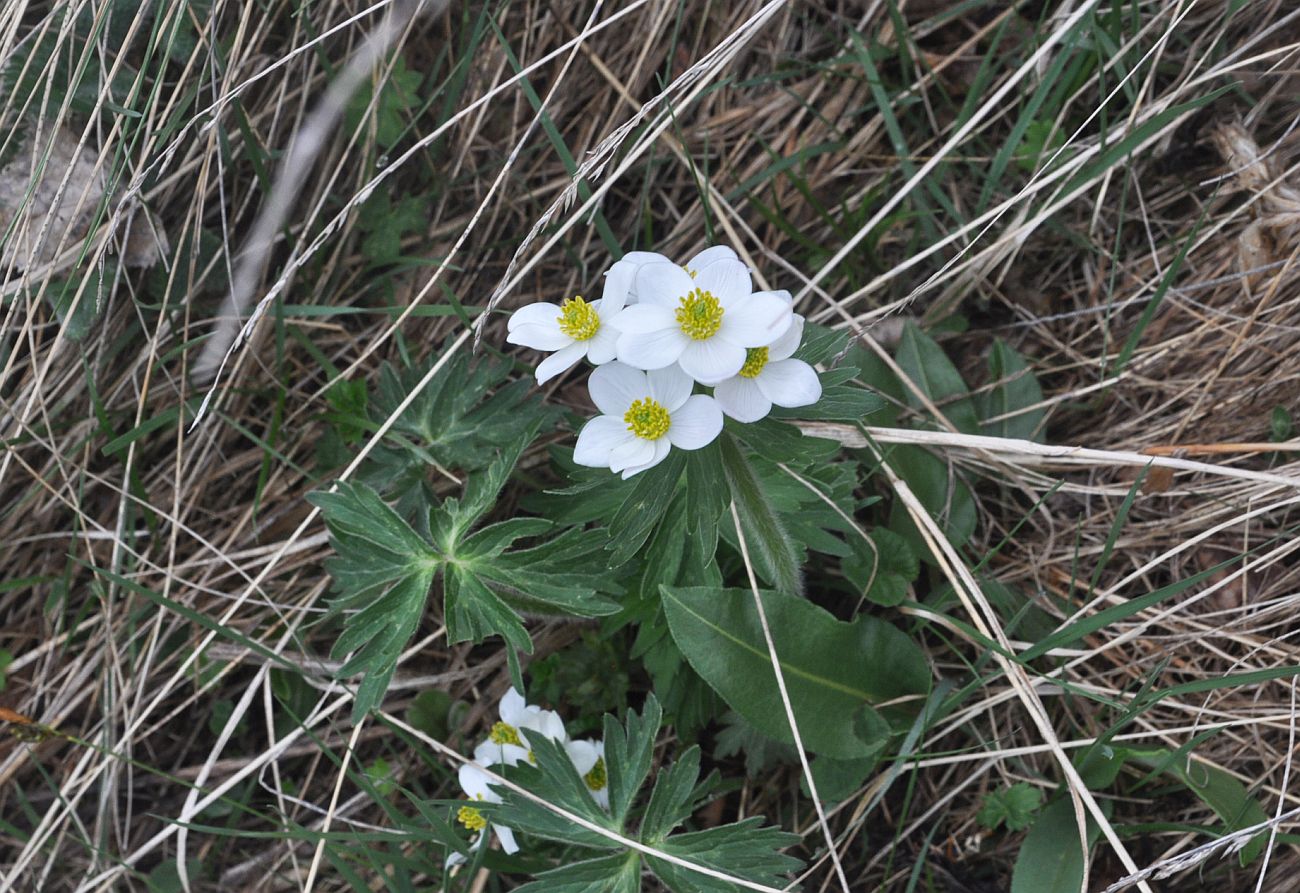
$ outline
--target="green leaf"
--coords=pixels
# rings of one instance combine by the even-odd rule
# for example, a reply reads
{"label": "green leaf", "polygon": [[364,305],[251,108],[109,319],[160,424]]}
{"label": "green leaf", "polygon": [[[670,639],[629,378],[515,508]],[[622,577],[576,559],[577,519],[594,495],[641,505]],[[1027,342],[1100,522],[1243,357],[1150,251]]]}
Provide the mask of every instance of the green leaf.
{"label": "green leaf", "polygon": [[[799,836],[771,827],[762,827],[762,817],[753,817],[743,821],[699,831],[674,835],[661,843],[660,848],[665,852],[743,879],[773,887],[785,887],[789,882],[786,875],[800,869],[799,859],[778,852],[798,843]],[[668,886],[679,893],[693,893],[697,891],[717,891],[721,893],[740,893],[736,885],[694,872],[653,856],[647,856],[646,861],[654,873]]]}
{"label": "green leaf", "polygon": [[[1217,814],[1224,823],[1224,832],[1229,833],[1265,822],[1269,819],[1268,814],[1240,781],[1221,769],[1191,760],[1185,753],[1163,749],[1151,749],[1125,748],[1127,755],[1139,762],[1176,779]],[[1247,866],[1259,856],[1268,836],[1266,829],[1253,838],[1238,854],[1241,866]]]}
{"label": "green leaf", "polygon": [[365,483],[339,482],[335,492],[314,492],[308,499],[321,508],[336,556],[325,562],[338,594],[331,600],[332,615],[345,615],[344,627],[331,652],[338,658],[351,653],[338,675],[364,674],[353,707],[357,720],[381,701],[401,652],[419,626],[434,578],[441,572],[448,642],[477,641],[500,634],[516,652],[532,652],[532,643],[518,611],[538,609],[587,617],[611,613],[618,607],[598,593],[618,590],[605,580],[595,556],[603,544],[602,538],[574,530],[528,548],[510,549],[519,538],[536,536],[553,526],[544,519],[519,517],[473,530],[495,503],[521,452],[535,434],[533,425],[525,425],[486,468],[469,476],[462,499],[448,499],[432,510],[423,505],[424,487],[413,496],[428,524],[429,542]]}
{"label": "green leaf", "polygon": [[[357,476],[384,495],[411,493],[426,477],[434,466],[471,472],[490,464],[500,451],[518,442],[521,430],[544,430],[554,424],[559,411],[542,403],[529,379],[512,380],[510,364],[482,359],[474,360],[462,351],[447,361],[400,415]],[[437,351],[424,366],[401,371],[387,364],[381,368],[377,385],[369,401],[369,426],[375,428],[395,413],[433,363],[443,356]]]}
{"label": "green leaf", "polygon": [[1273,408],[1270,418],[1270,441],[1275,442],[1282,442],[1290,439],[1294,429],[1292,416],[1285,406],[1278,405]]}
{"label": "green leaf", "polygon": [[[966,383],[940,346],[911,322],[905,325],[896,353],[897,364],[923,394],[927,397],[958,431],[970,434],[979,433],[979,420]],[[907,402],[924,414],[927,410],[911,390],[906,389]]]}
{"label": "green leaf", "polygon": [[1019,831],[1029,826],[1042,804],[1042,793],[1040,789],[1026,782],[1018,782],[1008,788],[989,792],[985,797],[981,808],[976,817],[981,825],[991,830],[1003,825],[1010,831]]}
{"label": "green leaf", "polygon": [[627,852],[566,864],[558,868],[539,873],[533,881],[515,889],[515,893],[637,893],[640,889],[640,857],[636,852]]}
{"label": "green leaf", "polygon": [[802,585],[796,547],[786,532],[763,488],[735,441],[725,434],[721,440],[722,462],[745,539],[748,552],[756,571],[782,591],[792,593],[802,592]]}
{"label": "green leaf", "polygon": [[[560,744],[544,739],[533,747],[537,767],[524,765],[504,770],[548,804],[554,804],[621,835],[702,866],[757,883],[785,886],[787,874],[801,867],[799,860],[778,852],[799,842],[799,836],[763,825],[760,817],[699,832],[671,833],[698,810],[711,785],[699,783],[699,749],[692,746],[675,761],[665,765],[656,778],[638,830],[627,827],[633,804],[648,778],[662,715],[657,700],[650,694],[641,715],[629,710],[626,725],[605,715],[605,755],[611,807],[608,814],[595,803]],[[537,879],[519,889],[533,893],[553,891],[631,893],[642,888],[642,854],[555,815],[550,809],[500,787],[503,803],[485,808],[503,826],[599,853],[594,859],[567,854],[563,866],[538,874]],[[737,887],[655,857],[645,857],[644,863],[670,891],[689,893],[704,890],[737,893]]]}
{"label": "green leaf", "polygon": [[373,194],[359,209],[357,222],[359,228],[367,234],[359,246],[363,255],[375,264],[393,263],[402,257],[401,238],[406,233],[420,230],[427,225],[430,199],[428,195],[406,195],[393,206],[388,191],[380,190]]}
{"label": "green leaf", "polygon": [[[969,540],[974,531],[977,519],[975,502],[969,489],[950,466],[921,447],[911,446],[892,446],[885,457],[894,470],[909,486],[955,548],[960,548]],[[914,553],[928,561],[933,560],[929,549],[901,501],[893,500],[888,528],[904,537]]]}
{"label": "green leaf", "polygon": [[[1034,822],[1020,849],[1012,875],[1011,893],[1079,893],[1082,884],[1085,856],[1080,847],[1080,838],[1072,800],[1067,796],[1049,805]],[[1100,832],[1095,823],[1088,820],[1087,837],[1090,849]]]}
{"label": "green leaf", "polygon": [[[839,621],[822,609],[798,597],[762,591],[763,604],[803,742],[810,751],[841,759],[858,759],[874,755],[885,742],[877,737],[862,738],[859,714],[873,715],[873,705],[907,695],[923,695],[930,687],[930,674],[924,653],[904,634],[878,618],[862,615],[850,624]],[[751,591],[694,587],[662,587],[663,601],[673,638],[693,668],[737,711],[763,733],[785,743],[794,743]]]}
{"label": "green leaf", "polygon": [[406,126],[404,113],[418,104],[418,91],[422,78],[419,71],[408,70],[404,58],[399,55],[394,61],[386,79],[379,85],[379,95],[374,107],[370,108],[374,92],[373,86],[368,84],[359,89],[349,102],[345,114],[345,126],[349,132],[353,132],[361,125],[368,109],[374,117],[376,132],[376,141],[381,148],[389,149],[397,142]]}
{"label": "green leaf", "polygon": [[846,578],[863,594],[872,601],[883,606],[896,606],[906,598],[908,587],[919,575],[919,561],[904,538],[882,527],[871,532],[869,543],[858,537],[853,541],[854,553],[843,561],[842,568]]}
{"label": "green leaf", "polygon": [[827,373],[821,375],[824,384],[822,396],[814,405],[797,408],[775,408],[771,414],[773,419],[794,419],[824,421],[866,422],[869,416],[879,411],[886,405],[883,397],[862,387],[853,385],[826,385]]}
{"label": "green leaf", "polygon": [[662,712],[656,697],[652,694],[647,697],[641,714],[629,710],[625,725],[620,725],[610,714],[604,718],[604,734],[606,765],[610,799],[610,814],[620,827],[625,823],[637,793],[649,774],[653,756],[654,742],[662,720]]}
{"label": "green leaf", "polygon": [[686,461],[683,451],[671,451],[666,460],[637,476],[636,484],[610,522],[609,533],[612,553],[609,559],[609,567],[616,567],[625,563],[639,551],[666,511],[677,489]]}
{"label": "green leaf", "polygon": [[981,422],[981,433],[991,436],[1020,439],[1042,439],[1041,428],[1046,411],[1041,407],[1026,411],[1020,411],[1043,402],[1043,393],[1036,377],[1024,358],[998,338],[994,343],[988,358],[989,377],[995,384],[990,390],[977,394],[975,400]]}

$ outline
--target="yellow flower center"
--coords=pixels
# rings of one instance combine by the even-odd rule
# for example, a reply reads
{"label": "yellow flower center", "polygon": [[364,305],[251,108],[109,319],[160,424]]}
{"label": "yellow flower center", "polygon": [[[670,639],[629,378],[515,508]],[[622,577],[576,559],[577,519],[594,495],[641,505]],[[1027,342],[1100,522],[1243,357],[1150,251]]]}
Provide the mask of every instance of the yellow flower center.
{"label": "yellow flower center", "polygon": [[745,362],[738,374],[743,377],[752,379],[760,374],[768,362],[769,352],[769,347],[748,348]]}
{"label": "yellow flower center", "polygon": [[600,320],[596,311],[579,295],[562,302],[561,313],[556,319],[561,332],[577,341],[585,341],[594,337],[600,327]]}
{"label": "yellow flower center", "polygon": [[676,320],[683,333],[695,340],[705,340],[714,336],[720,329],[724,311],[717,298],[709,292],[696,288],[680,299],[679,306],[675,313]]}
{"label": "yellow flower center", "polygon": [[653,441],[665,435],[669,429],[671,422],[670,413],[660,404],[650,397],[635,400],[625,414],[624,419],[630,432],[640,438]]}
{"label": "yellow flower center", "polygon": [[457,816],[457,820],[465,827],[471,831],[479,832],[487,827],[487,821],[479,809],[468,806],[462,806],[458,811]]}
{"label": "yellow flower center", "polygon": [[604,789],[607,783],[607,776],[606,765],[603,757],[598,757],[596,762],[588,773],[582,777],[584,781],[590,790],[597,791]]}
{"label": "yellow flower center", "polygon": [[504,722],[497,722],[492,727],[489,738],[494,743],[500,745],[510,745],[523,746],[517,730],[512,726]]}

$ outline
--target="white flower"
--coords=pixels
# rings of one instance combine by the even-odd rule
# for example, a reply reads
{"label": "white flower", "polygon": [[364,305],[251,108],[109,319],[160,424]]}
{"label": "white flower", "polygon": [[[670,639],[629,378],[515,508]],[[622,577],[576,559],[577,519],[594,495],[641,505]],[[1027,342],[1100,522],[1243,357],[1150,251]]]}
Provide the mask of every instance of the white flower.
{"label": "white flower", "polygon": [[494,724],[488,738],[475,748],[474,760],[485,766],[501,763],[510,767],[522,762],[532,762],[529,735],[534,734],[563,743],[567,738],[563,723],[558,714],[526,703],[524,698],[513,686],[503,697],[499,706],[500,721]]}
{"label": "white flower", "polygon": [[539,364],[535,373],[539,385],[567,370],[585,357],[594,365],[606,363],[615,358],[618,333],[613,320],[623,310],[636,267],[615,265],[607,275],[602,298],[588,303],[579,295],[569,299],[559,305],[543,302],[526,305],[515,312],[508,321],[507,342],[554,353]]}
{"label": "white flower", "polygon": [[589,388],[592,399],[602,414],[588,422],[579,434],[574,450],[574,462],[589,467],[608,467],[626,479],[663,461],[673,446],[690,451],[705,446],[717,437],[722,427],[722,414],[713,398],[702,395],[691,396],[693,384],[690,377],[675,366],[646,373],[617,362],[598,367],[590,376]]}
{"label": "white flower", "polygon": [[[490,789],[490,777],[479,768],[470,764],[463,764],[458,771],[458,780],[469,802],[502,803],[502,798]],[[475,850],[486,841],[489,821],[480,810],[468,803],[457,810],[457,821],[476,834],[470,846]],[[519,849],[511,828],[491,823],[491,829],[501,841],[502,850],[507,854],[515,854]],[[464,862],[464,857],[454,852],[446,861],[447,867]]]}
{"label": "white flower", "polygon": [[719,246],[702,252],[690,261],[701,266],[687,270],[673,263],[646,262],[636,270],[635,285],[638,303],[619,314],[618,361],[640,369],[655,370],[678,363],[689,376],[703,384],[715,384],[736,375],[745,363],[747,348],[768,346],[788,330],[792,316],[790,296],[784,292],[752,292],[748,269],[726,247]]}
{"label": "white flower", "polygon": [[630,306],[638,303],[638,296],[635,289],[635,276],[640,267],[650,262],[671,263],[668,257],[654,252],[640,251],[632,251],[623,255],[622,259],[614,263],[607,275],[605,296],[610,298],[610,287],[619,287],[623,289],[625,306]]}
{"label": "white flower", "polygon": [[[623,255],[622,259],[616,262],[611,269],[611,275],[617,268],[622,276],[630,276],[627,285],[625,303],[628,307],[640,301],[635,287],[635,272],[648,263],[673,263],[669,258],[656,252],[640,251],[632,251]],[[704,250],[691,258],[685,265],[687,272],[693,276],[705,267],[720,260],[739,261],[736,252],[727,246],[715,246]]]}
{"label": "white flower", "polygon": [[565,746],[566,751],[575,768],[595,800],[605,810],[609,809],[609,794],[604,742],[591,739],[570,740]]}
{"label": "white flower", "polygon": [[816,373],[808,363],[791,357],[799,345],[804,323],[803,317],[796,314],[788,331],[769,346],[749,349],[744,365],[736,376],[718,384],[714,391],[714,398],[724,413],[740,422],[755,422],[767,416],[774,404],[783,407],[797,407],[811,405],[820,399],[822,392],[821,383]]}

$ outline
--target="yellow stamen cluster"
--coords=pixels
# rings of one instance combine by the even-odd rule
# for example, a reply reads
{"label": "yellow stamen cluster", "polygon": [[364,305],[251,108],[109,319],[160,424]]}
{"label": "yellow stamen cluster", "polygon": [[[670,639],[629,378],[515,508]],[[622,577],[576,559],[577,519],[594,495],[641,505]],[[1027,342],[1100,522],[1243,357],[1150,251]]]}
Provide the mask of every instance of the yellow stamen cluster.
{"label": "yellow stamen cluster", "polygon": [[556,319],[561,332],[577,341],[585,341],[593,338],[600,328],[600,320],[596,311],[579,295],[564,301],[561,307],[561,314]]}
{"label": "yellow stamen cluster", "polygon": [[504,722],[497,722],[492,727],[489,738],[494,743],[500,745],[510,745],[523,746],[517,730],[512,726]]}
{"label": "yellow stamen cluster", "polygon": [[753,379],[758,376],[768,363],[769,347],[747,348],[745,362],[738,374],[742,377]]}
{"label": "yellow stamen cluster", "polygon": [[624,420],[630,432],[640,438],[648,440],[657,440],[666,434],[671,424],[670,413],[659,403],[650,397],[635,400],[624,415]]}
{"label": "yellow stamen cluster", "polygon": [[583,776],[584,781],[590,790],[597,791],[604,789],[607,783],[607,774],[606,765],[603,757],[598,757],[596,762],[588,773]]}
{"label": "yellow stamen cluster", "polygon": [[457,815],[457,820],[470,831],[479,832],[483,831],[487,825],[487,821],[481,811],[473,807],[467,805],[459,808]]}
{"label": "yellow stamen cluster", "polygon": [[705,340],[714,336],[721,327],[724,311],[718,300],[712,293],[696,288],[680,299],[679,306],[675,312],[675,318],[682,332],[694,340]]}

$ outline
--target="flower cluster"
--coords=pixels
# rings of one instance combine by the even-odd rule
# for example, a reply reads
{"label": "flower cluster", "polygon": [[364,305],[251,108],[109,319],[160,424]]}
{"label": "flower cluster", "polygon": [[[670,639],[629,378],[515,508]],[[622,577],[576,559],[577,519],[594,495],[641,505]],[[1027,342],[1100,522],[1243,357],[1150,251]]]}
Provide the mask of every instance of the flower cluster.
{"label": "flower cluster", "polygon": [[[520,308],[509,320],[507,341],[551,353],[536,369],[539,385],[586,359],[597,367],[588,381],[591,397],[601,414],[582,428],[573,458],[580,465],[609,468],[626,479],[663,461],[672,447],[693,451],[708,444],[720,434],[724,414],[740,422],[758,422],[776,406],[796,407],[814,404],[821,396],[821,384],[813,367],[793,357],[802,337],[804,319],[793,312],[791,295],[785,291],[753,291],[749,270],[729,247],[714,246],[691,258],[683,268],[655,252],[630,252],[607,272],[602,298],[588,303],[579,295],[558,304],[536,303]],[[714,389],[711,395],[694,393],[696,384]]]}
{"label": "flower cluster", "polygon": [[[557,713],[526,703],[524,697],[512,686],[499,703],[499,721],[492,726],[488,737],[474,749],[474,764],[466,763],[459,770],[458,779],[468,803],[457,810],[457,821],[477,834],[470,848],[477,848],[487,840],[488,820],[474,802],[500,803],[502,798],[490,788],[491,777],[482,770],[494,766],[515,766],[522,762],[535,763],[529,742],[534,735],[561,743],[595,801],[607,810],[609,805],[603,741],[588,739],[570,740]],[[512,829],[493,823],[491,829],[501,841],[502,848],[508,855],[517,852],[518,848]],[[449,867],[465,860],[463,856],[454,853],[448,860]]]}

